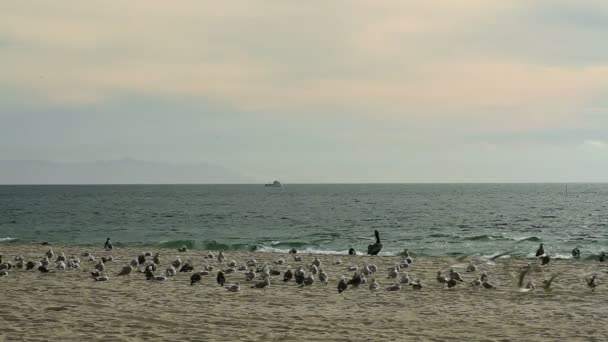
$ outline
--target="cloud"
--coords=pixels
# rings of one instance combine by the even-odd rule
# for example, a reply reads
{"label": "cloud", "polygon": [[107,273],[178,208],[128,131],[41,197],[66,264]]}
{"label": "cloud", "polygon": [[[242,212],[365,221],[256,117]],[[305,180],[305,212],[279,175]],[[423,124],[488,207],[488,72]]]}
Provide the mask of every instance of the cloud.
{"label": "cloud", "polygon": [[583,146],[586,147],[596,149],[604,149],[608,148],[608,142],[607,142],[600,140],[586,140],[583,142]]}
{"label": "cloud", "polygon": [[[200,97],[251,112],[290,114],[294,108],[311,113],[322,107],[342,112],[365,111],[377,116],[437,124],[443,123],[481,130],[491,127],[509,130],[541,128],[580,127],[594,124],[577,114],[594,99],[608,91],[608,63],[564,62],[557,57],[564,46],[557,35],[566,37],[566,51],[577,51],[582,55],[603,55],[601,34],[592,27],[580,32],[562,25],[564,10],[573,6],[566,1],[558,2],[544,22],[542,2],[512,3],[469,0],[438,4],[409,1],[287,2],[265,1],[253,3],[245,1],[221,2],[187,0],[179,3],[133,1],[108,1],[101,6],[79,1],[59,1],[51,4],[10,1],[3,3],[0,13],[0,39],[3,43],[3,75],[0,86],[18,91],[35,100],[68,106],[91,105],[132,93],[173,99]],[[597,13],[606,8],[601,1],[590,1],[587,5]],[[577,4],[579,22],[590,14],[585,5]],[[543,34],[549,32],[551,39],[543,39]]]}

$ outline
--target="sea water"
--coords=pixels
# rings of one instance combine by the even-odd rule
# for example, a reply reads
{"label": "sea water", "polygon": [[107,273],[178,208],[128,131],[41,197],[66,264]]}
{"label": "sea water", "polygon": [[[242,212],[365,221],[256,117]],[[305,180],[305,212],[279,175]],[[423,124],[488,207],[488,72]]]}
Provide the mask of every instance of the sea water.
{"label": "sea water", "polygon": [[115,246],[169,247],[176,248],[185,245],[194,249],[275,251],[285,252],[292,248],[313,253],[345,253],[351,247],[364,254],[368,244],[375,242],[374,229],[379,231],[383,246],[381,255],[395,255],[407,248],[413,255],[453,256],[464,255],[489,255],[507,251],[511,256],[532,257],[539,243],[543,242],[547,251],[555,257],[569,257],[572,249],[578,245],[585,259],[608,249],[608,184],[384,184],[286,185],[281,188],[270,188],[263,185],[176,185],[0,186],[0,244],[11,243],[57,243],[75,245],[103,245],[107,236],[111,238]]}

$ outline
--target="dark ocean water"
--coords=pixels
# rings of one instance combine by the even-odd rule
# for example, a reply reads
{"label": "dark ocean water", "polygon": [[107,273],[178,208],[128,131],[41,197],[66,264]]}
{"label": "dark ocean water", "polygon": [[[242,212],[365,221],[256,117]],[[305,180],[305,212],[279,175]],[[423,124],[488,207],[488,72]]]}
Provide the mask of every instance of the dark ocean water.
{"label": "dark ocean water", "polygon": [[111,237],[115,245],[179,247],[184,244],[191,248],[210,249],[236,249],[270,251],[286,251],[293,247],[319,253],[344,252],[351,246],[361,253],[373,241],[373,229],[379,229],[384,246],[381,255],[397,254],[407,248],[416,255],[490,255],[498,252],[511,251],[511,255],[531,257],[539,243],[543,241],[552,256],[569,257],[571,249],[579,245],[584,257],[608,250],[608,184],[569,184],[567,197],[564,184],[363,184],[359,185],[287,185],[283,188],[268,188],[258,185],[128,185],[106,186],[0,186],[0,243],[19,243],[42,242],[84,245],[103,244],[106,237]]}

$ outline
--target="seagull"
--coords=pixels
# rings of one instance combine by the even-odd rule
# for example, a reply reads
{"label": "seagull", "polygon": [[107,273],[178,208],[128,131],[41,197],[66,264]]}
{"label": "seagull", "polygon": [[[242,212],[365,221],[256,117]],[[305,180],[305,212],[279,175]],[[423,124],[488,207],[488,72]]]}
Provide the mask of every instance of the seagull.
{"label": "seagull", "polygon": [[236,267],[237,265],[236,261],[234,260],[232,260],[228,262],[227,266],[230,267]]}
{"label": "seagull", "polygon": [[53,259],[54,254],[53,250],[51,247],[45,254],[47,258],[51,259],[52,257]]}
{"label": "seagull", "polygon": [[393,267],[391,267],[389,268],[388,273],[388,278],[391,279],[396,279],[398,276],[399,275],[398,270],[399,269],[397,265]]}
{"label": "seagull", "polygon": [[470,272],[469,273],[477,271],[476,270],[476,265],[472,262],[471,261],[467,267],[466,272]]}
{"label": "seagull", "polygon": [[284,278],[283,280],[284,282],[288,282],[293,278],[293,274],[291,270],[292,269],[288,269],[284,274]]}
{"label": "seagull", "polygon": [[281,258],[281,259],[276,260],[274,263],[277,265],[283,265],[285,264],[285,260]]}
{"label": "seagull", "polygon": [[355,273],[358,269],[358,265],[350,265],[352,266],[348,266],[347,269],[349,271],[355,271]]}
{"label": "seagull", "polygon": [[413,263],[413,259],[411,258],[409,254],[408,249],[405,249],[402,255],[404,258],[404,263],[411,264]]}
{"label": "seagull", "polygon": [[339,282],[337,287],[339,295],[340,294],[346,290],[348,285],[344,276],[342,276],[340,281]]}
{"label": "seagull", "polygon": [[370,291],[374,291],[379,289],[379,287],[380,287],[378,283],[374,277],[372,277],[371,280],[369,287]]}
{"label": "seagull", "polygon": [[366,267],[372,272],[370,273],[374,273],[377,272],[377,268],[378,269],[376,265],[375,264],[371,264]]}
{"label": "seagull", "polygon": [[400,282],[403,284],[408,285],[412,283],[412,281],[408,274],[409,273],[404,273],[401,275]]}
{"label": "seagull", "polygon": [[540,243],[540,245],[536,252],[536,257],[539,257],[545,254],[543,243]]}
{"label": "seagull", "polygon": [[482,286],[487,289],[496,289],[496,287],[486,279],[482,282]]}
{"label": "seagull", "polygon": [[321,268],[319,271],[319,281],[325,285],[327,285],[328,281],[328,276]]}
{"label": "seagull", "polygon": [[234,284],[226,287],[226,289],[230,292],[239,292],[240,290],[240,286],[238,282],[237,282]]}
{"label": "seagull", "polygon": [[139,265],[143,265],[145,262],[146,261],[145,256],[144,254],[140,254],[137,258],[138,263]]}
{"label": "seagull", "polygon": [[101,259],[95,266],[95,269],[99,271],[100,272],[104,272],[106,267],[105,266],[105,265]]}
{"label": "seagull", "polygon": [[26,265],[26,270],[30,270],[36,267],[36,263],[32,262],[33,261],[28,261]]}
{"label": "seagull", "polygon": [[596,281],[598,276],[594,275],[590,278],[588,278],[586,279],[587,285],[591,290],[592,291],[596,290],[594,289],[600,284]]}
{"label": "seagull", "polygon": [[475,280],[471,282],[471,286],[473,286],[478,287],[482,285],[482,282],[481,277],[482,279],[481,275],[479,279],[475,279]]}
{"label": "seagull", "polygon": [[298,255],[294,255],[294,261],[301,262],[303,260],[302,256]]}
{"label": "seagull", "polygon": [[218,262],[223,262],[225,259],[225,257],[223,253],[223,249],[222,251],[221,249],[218,255]]}
{"label": "seagull", "polygon": [[368,276],[372,274],[372,273],[368,266],[365,266],[362,270],[361,272],[365,275]]}
{"label": "seagull", "polygon": [[152,256],[152,252],[150,251],[146,251],[145,253],[144,251],[144,256],[146,257],[150,257]]}
{"label": "seagull", "polygon": [[301,285],[303,284],[305,277],[303,267],[299,267],[296,271],[294,275],[296,284]]}
{"label": "seagull", "polygon": [[269,272],[270,274],[268,275],[277,276],[281,274],[281,271],[273,269],[270,269]]}
{"label": "seagull", "polygon": [[338,258],[334,260],[333,265],[338,265],[342,264],[342,260],[339,258]]}
{"label": "seagull", "polygon": [[132,273],[133,269],[134,268],[130,265],[126,265],[117,275],[118,276],[128,275]]}
{"label": "seagull", "polygon": [[416,281],[412,283],[412,288],[415,290],[420,290],[422,289],[422,285],[420,281],[421,280],[416,280]]}
{"label": "seagull", "polygon": [[9,274],[7,270],[0,270],[0,277],[6,276],[10,275]]}
{"label": "seagull", "polygon": [[91,256],[91,252],[87,251],[84,252],[80,255],[84,257],[89,257]]}
{"label": "seagull", "polygon": [[166,275],[169,276],[175,276],[177,272],[176,268],[172,265],[171,265],[167,267],[166,271]]}
{"label": "seagull", "polygon": [[362,284],[362,275],[357,272],[356,271],[353,275],[353,277],[348,281],[348,285],[353,285],[351,286],[357,287]]}
{"label": "seagull", "polygon": [[256,274],[253,268],[251,268],[245,275],[245,280],[248,281],[253,281],[251,280],[255,279]]}
{"label": "seagull", "polygon": [[529,291],[533,291],[536,287],[535,283],[531,280],[529,280],[526,285],[525,288],[525,289]]}
{"label": "seagull", "polygon": [[179,256],[178,255],[174,261],[173,261],[171,265],[176,269],[178,269],[179,268],[181,264],[181,260]]}
{"label": "seagull", "polygon": [[312,263],[314,265],[317,267],[320,267],[321,266],[321,262],[319,258],[320,257],[315,257],[315,258]]}
{"label": "seagull", "polygon": [[160,264],[159,253],[156,253],[154,257],[153,256],[153,261],[156,265]]}
{"label": "seagull", "polygon": [[309,268],[309,272],[310,272],[314,275],[316,275],[318,273],[318,269],[316,265],[315,264],[311,264]]}
{"label": "seagull", "polygon": [[266,290],[264,289],[270,285],[270,283],[269,278],[264,278],[264,279],[256,283],[255,285],[251,286],[251,288],[258,288],[263,290],[264,291]]}
{"label": "seagull", "polygon": [[211,251],[209,251],[206,257],[208,259],[214,259],[214,253]]}
{"label": "seagull", "polygon": [[179,272],[192,272],[194,269],[193,265],[192,267],[187,261],[179,270]]}
{"label": "seagull", "polygon": [[110,241],[110,240],[109,236],[104,244],[104,249],[108,250],[112,250],[113,248],[113,247]]}
{"label": "seagull", "polygon": [[197,283],[200,283],[202,279],[202,275],[199,273],[193,273],[190,278],[191,284],[191,286]]}
{"label": "seagull", "polygon": [[303,283],[299,286],[302,287],[306,286],[310,286],[314,283],[315,279],[314,274],[312,274],[310,273],[306,278],[305,276]]}
{"label": "seagull", "polygon": [[547,292],[551,291],[551,284],[559,274],[560,273],[555,273],[555,274],[551,276],[552,277],[546,280],[543,280],[543,291],[544,289],[546,293]]}
{"label": "seagull", "polygon": [[455,287],[457,283],[456,279],[452,278],[450,278],[447,283],[447,287],[450,288],[451,288]]}
{"label": "seagull", "polygon": [[437,271],[437,276],[436,278],[439,283],[443,284],[447,283],[448,279],[444,276],[443,276],[441,271]]}
{"label": "seagull", "polygon": [[401,284],[399,283],[395,283],[395,284],[386,288],[387,291],[397,291],[401,289]]}
{"label": "seagull", "polygon": [[224,286],[224,284],[226,280],[223,272],[222,271],[218,271],[216,280],[217,282],[220,286]]}
{"label": "seagull", "polygon": [[66,265],[64,261],[60,261],[56,263],[56,268],[59,270],[64,270],[66,269]]}
{"label": "seagull", "polygon": [[61,254],[57,256],[56,262],[62,261],[65,262],[66,260],[65,254],[62,252]]}
{"label": "seagull", "polygon": [[132,259],[134,260],[131,260],[130,264],[132,267],[136,267],[140,264],[139,263],[137,259]]}
{"label": "seagull", "polygon": [[250,267],[255,267],[257,264],[257,262],[255,258],[253,258],[246,262],[246,265]]}
{"label": "seagull", "polygon": [[460,274],[452,268],[451,270],[450,268],[450,273],[449,275],[450,279],[453,279],[457,281],[463,282],[463,280]]}
{"label": "seagull", "polygon": [[187,248],[185,245],[182,245],[182,247],[178,249],[178,252],[182,253],[187,252],[188,249]]}
{"label": "seagull", "polygon": [[102,275],[95,277],[94,280],[97,281],[108,281],[109,279],[110,278],[106,275]]}

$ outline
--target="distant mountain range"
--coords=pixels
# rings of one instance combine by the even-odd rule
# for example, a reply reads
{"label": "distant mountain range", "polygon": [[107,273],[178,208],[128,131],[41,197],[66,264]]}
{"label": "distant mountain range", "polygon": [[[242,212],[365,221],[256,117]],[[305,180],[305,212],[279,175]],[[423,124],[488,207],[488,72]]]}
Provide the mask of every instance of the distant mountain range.
{"label": "distant mountain range", "polygon": [[124,159],[116,160],[89,162],[69,162],[0,160],[0,184],[191,184],[258,183],[252,179],[222,167],[206,163],[188,164],[179,164]]}

